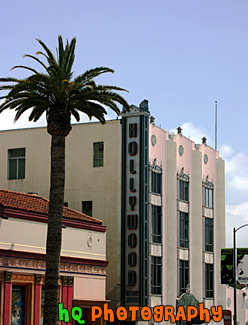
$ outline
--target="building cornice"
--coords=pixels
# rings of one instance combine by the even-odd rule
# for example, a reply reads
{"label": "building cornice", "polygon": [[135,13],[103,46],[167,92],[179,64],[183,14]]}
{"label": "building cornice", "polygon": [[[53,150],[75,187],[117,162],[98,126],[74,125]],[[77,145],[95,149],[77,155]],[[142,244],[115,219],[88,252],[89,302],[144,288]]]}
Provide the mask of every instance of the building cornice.
{"label": "building cornice", "polygon": [[[46,214],[42,214],[26,211],[19,210],[0,206],[0,216],[4,215],[8,217],[19,219],[31,221],[45,223],[47,224],[48,220]],[[91,230],[99,232],[106,232],[106,227],[102,225],[76,219],[64,218],[63,216],[63,225],[68,227],[84,229]]]}
{"label": "building cornice", "polygon": [[[25,269],[44,272],[46,267],[46,258],[45,254],[32,253],[26,252],[6,250],[0,249],[0,268],[11,269],[19,269],[25,270]],[[61,256],[60,272],[71,273],[82,273],[87,274],[106,275],[106,271],[105,269],[108,264],[108,261],[91,259],[79,258],[69,257],[65,256]]]}

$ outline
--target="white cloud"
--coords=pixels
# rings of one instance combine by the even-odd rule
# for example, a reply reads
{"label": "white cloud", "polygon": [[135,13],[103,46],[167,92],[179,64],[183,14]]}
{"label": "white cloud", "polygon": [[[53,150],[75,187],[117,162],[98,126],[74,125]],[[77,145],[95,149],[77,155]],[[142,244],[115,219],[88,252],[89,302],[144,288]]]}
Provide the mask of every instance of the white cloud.
{"label": "white cloud", "polygon": [[[232,243],[233,235],[233,227],[237,228],[248,223],[248,202],[242,202],[242,203],[235,205],[227,205],[226,208],[226,246],[229,247],[233,247],[233,241]],[[248,227],[246,227],[238,232],[236,235],[237,243],[237,247],[248,247],[248,237],[247,235],[248,231]]]}
{"label": "white cloud", "polygon": [[226,205],[226,211],[230,216],[237,217],[241,217],[246,221],[248,221],[248,202],[243,202],[243,203],[236,205]]}
{"label": "white cloud", "polygon": [[226,144],[222,145],[220,147],[219,153],[220,151],[220,156],[224,158],[225,159],[229,158],[234,152],[233,148],[230,146]]}
{"label": "white cloud", "polygon": [[[47,124],[46,120],[46,116],[44,113],[41,117],[37,122],[29,122],[29,118],[30,112],[28,111],[24,113],[23,114],[19,119],[18,121],[14,123],[15,113],[17,113],[13,110],[7,109],[1,113],[0,114],[0,130],[6,130],[15,129],[37,127],[46,126]],[[114,119],[116,118],[116,114],[110,110],[109,109],[107,117],[106,115],[106,120]],[[80,112],[80,122],[90,122],[89,118],[84,114]],[[77,123],[76,121],[72,116],[72,122],[73,124]],[[98,121],[94,118],[92,118],[91,122]]]}
{"label": "white cloud", "polygon": [[230,174],[243,173],[241,174],[247,173],[248,175],[248,169],[247,162],[248,156],[246,155],[242,152],[239,153],[231,157],[225,159],[226,161],[226,173]]}
{"label": "white cloud", "polygon": [[29,122],[28,118],[30,113],[26,112],[20,117],[18,121],[14,123],[15,113],[17,113],[13,110],[7,109],[0,114],[0,130],[17,129],[21,128],[25,128],[41,126],[45,126],[46,122],[45,115],[40,118],[40,120],[35,123],[33,122]]}
{"label": "white cloud", "polygon": [[234,177],[233,177],[232,181],[232,185],[233,185],[235,189],[242,191],[248,191],[248,176],[236,176]]}
{"label": "white cloud", "polygon": [[[207,143],[210,145],[212,145],[212,140],[208,133],[205,130],[195,126],[193,123],[189,122],[186,122],[181,125],[182,130],[182,134],[187,137],[194,141],[196,143],[202,143],[202,137],[204,137],[204,135],[207,139]],[[172,129],[171,132],[173,132],[177,133],[177,131],[176,129]]]}
{"label": "white cloud", "polygon": [[[247,166],[248,157],[245,153],[241,152],[234,155],[234,151],[231,147],[226,145],[226,148],[223,149],[225,150],[220,152],[221,155],[225,160],[225,167],[227,184],[227,188],[231,188],[235,190],[248,192],[248,164]],[[224,153],[223,156],[222,156],[222,152]]]}

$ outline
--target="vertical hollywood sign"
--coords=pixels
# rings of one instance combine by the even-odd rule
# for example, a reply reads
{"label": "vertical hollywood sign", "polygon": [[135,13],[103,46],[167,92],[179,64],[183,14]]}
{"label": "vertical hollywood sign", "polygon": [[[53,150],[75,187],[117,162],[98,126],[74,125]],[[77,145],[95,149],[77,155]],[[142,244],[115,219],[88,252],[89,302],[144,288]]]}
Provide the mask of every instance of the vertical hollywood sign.
{"label": "vertical hollywood sign", "polygon": [[139,162],[139,148],[138,127],[138,123],[130,123],[128,126],[127,157],[126,168],[127,171],[126,176],[126,239],[126,263],[127,267],[126,278],[126,304],[135,304],[139,303],[139,281],[138,277],[139,273],[139,265],[138,261],[139,257],[139,237],[138,233],[139,229]]}

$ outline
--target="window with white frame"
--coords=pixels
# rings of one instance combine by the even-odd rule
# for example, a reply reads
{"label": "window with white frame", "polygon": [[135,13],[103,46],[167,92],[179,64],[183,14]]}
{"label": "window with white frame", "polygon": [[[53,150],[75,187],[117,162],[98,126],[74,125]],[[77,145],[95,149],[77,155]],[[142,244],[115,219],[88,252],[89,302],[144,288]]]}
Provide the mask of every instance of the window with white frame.
{"label": "window with white frame", "polygon": [[214,298],[214,265],[212,264],[205,263],[205,298]]}
{"label": "window with white frame", "polygon": [[151,205],[151,209],[152,225],[152,231],[151,238],[153,243],[162,243],[162,208],[161,206]]}
{"label": "window with white frame", "polygon": [[17,149],[9,149],[8,152],[8,178],[9,180],[16,179],[24,179],[25,177],[25,148],[19,148]]}
{"label": "window with white frame", "polygon": [[151,256],[151,294],[160,295],[162,294],[162,257],[155,256]]}
{"label": "window with white frame", "polygon": [[179,260],[179,296],[186,292],[187,286],[189,283],[189,261],[183,260]]}
{"label": "window with white frame", "polygon": [[179,246],[183,248],[189,248],[189,214],[181,211],[179,211]]}

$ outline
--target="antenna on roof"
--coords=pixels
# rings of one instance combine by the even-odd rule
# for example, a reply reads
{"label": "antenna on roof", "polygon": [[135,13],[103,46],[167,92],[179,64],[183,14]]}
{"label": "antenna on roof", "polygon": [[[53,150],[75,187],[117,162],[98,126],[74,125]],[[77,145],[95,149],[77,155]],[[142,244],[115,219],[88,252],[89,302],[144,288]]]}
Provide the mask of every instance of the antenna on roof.
{"label": "antenna on roof", "polygon": [[215,101],[215,150],[217,150],[217,101]]}

